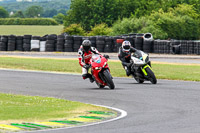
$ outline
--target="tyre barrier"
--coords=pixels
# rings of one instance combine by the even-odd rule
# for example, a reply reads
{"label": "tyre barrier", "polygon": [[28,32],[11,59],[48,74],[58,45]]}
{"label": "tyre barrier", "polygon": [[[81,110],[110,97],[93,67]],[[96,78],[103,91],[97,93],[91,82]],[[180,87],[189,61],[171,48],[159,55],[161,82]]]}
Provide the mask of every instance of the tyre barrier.
{"label": "tyre barrier", "polygon": [[16,36],[15,35],[11,35],[9,36],[8,37],[8,42],[7,47],[7,51],[14,51],[15,50]]}
{"label": "tyre barrier", "polygon": [[99,52],[106,52],[108,53],[113,52],[117,52],[119,51],[119,47],[121,47],[121,43],[117,43],[116,40],[119,39],[123,39],[129,41],[130,41],[131,45],[137,49],[142,50],[145,52],[149,53],[170,54],[195,54],[200,55],[200,41],[190,40],[153,40],[153,37],[151,33],[139,34],[135,33],[131,33],[131,34],[122,35],[118,36],[94,36],[86,37],[73,35],[75,36],[73,36],[65,34],[57,35],[53,34],[49,35],[46,35],[42,37],[38,36],[26,35],[22,36],[8,35],[1,35],[0,38],[0,51],[31,51],[52,52],[56,51],[61,52],[77,52],[80,47],[82,43],[82,41],[87,39],[91,41],[92,45],[92,46],[97,48]]}
{"label": "tyre barrier", "polygon": [[58,35],[57,37],[56,50],[58,52],[64,52],[65,36],[63,35]]}
{"label": "tyre barrier", "polygon": [[154,44],[153,49],[154,49],[153,53],[168,54],[185,54],[183,55],[189,54],[193,54],[200,55],[200,41],[188,40],[154,40],[153,42]]}
{"label": "tyre barrier", "polygon": [[23,51],[30,51],[30,47],[32,35],[24,35],[23,40]]}
{"label": "tyre barrier", "polygon": [[104,52],[110,53],[113,52],[113,38],[111,37],[105,37],[105,41]]}
{"label": "tyre barrier", "polygon": [[40,51],[40,38],[42,37],[38,36],[32,36],[31,41],[31,51]]}
{"label": "tyre barrier", "polygon": [[[74,52],[78,51],[78,50],[80,47],[82,43],[82,36],[72,36],[74,40],[74,43],[71,44],[73,47],[72,53],[74,50]],[[68,52],[70,51],[65,51]]]}
{"label": "tyre barrier", "polygon": [[8,36],[1,36],[0,41],[0,51],[7,51],[7,48]]}

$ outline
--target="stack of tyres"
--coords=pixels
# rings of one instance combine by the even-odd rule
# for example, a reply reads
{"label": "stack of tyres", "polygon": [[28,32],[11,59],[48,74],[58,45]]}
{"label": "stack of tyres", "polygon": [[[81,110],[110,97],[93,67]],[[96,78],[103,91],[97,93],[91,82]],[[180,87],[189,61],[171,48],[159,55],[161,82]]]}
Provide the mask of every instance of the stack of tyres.
{"label": "stack of tyres", "polygon": [[107,53],[112,52],[113,52],[113,38],[111,37],[105,37],[105,43],[104,52],[109,52]]}
{"label": "stack of tyres", "polygon": [[200,55],[200,41],[194,41],[194,54]]}
{"label": "stack of tyres", "polygon": [[194,41],[188,41],[187,43],[188,53],[186,54],[194,54]]}
{"label": "stack of tyres", "polygon": [[133,40],[133,43],[131,43],[132,47],[135,47],[135,42],[137,34],[138,33],[133,33],[129,34],[129,38],[130,36]]}
{"label": "stack of tyres", "polygon": [[23,36],[17,36],[16,39],[16,50],[19,51],[23,51]]}
{"label": "stack of tyres", "polygon": [[57,38],[57,35],[53,34],[47,36],[46,47],[46,52],[51,52],[55,51],[55,46]]}
{"label": "stack of tyres", "polygon": [[183,54],[187,54],[188,52],[188,47],[187,40],[181,40],[180,43],[181,47],[180,45],[180,53]]}
{"label": "stack of tyres", "polygon": [[120,36],[114,36],[113,39],[114,42],[113,45],[114,43],[113,48],[113,52],[119,52],[119,48],[120,48],[122,44],[121,43],[117,43],[117,39],[124,39]]}
{"label": "stack of tyres", "polygon": [[58,35],[57,37],[56,50],[56,51],[60,52],[63,52],[64,51],[65,37],[64,35]]}
{"label": "stack of tyres", "polygon": [[78,50],[82,44],[82,37],[80,36],[74,36],[74,41],[73,50],[74,52],[78,52]]}
{"label": "stack of tyres", "polygon": [[153,47],[154,51],[154,53],[159,53],[159,41],[161,40],[154,40],[153,43],[154,43]]}
{"label": "stack of tyres", "polygon": [[163,54],[165,50],[164,51],[165,47],[165,40],[160,40],[159,43],[158,47],[159,47],[158,53],[162,53]]}
{"label": "stack of tyres", "polygon": [[40,42],[40,52],[45,52],[46,50],[46,44],[47,36],[49,35],[44,35],[46,36],[41,37]]}
{"label": "stack of tyres", "polygon": [[89,37],[88,36],[84,36],[83,38],[82,36],[82,41],[87,40],[89,40]]}
{"label": "stack of tyres", "polygon": [[1,36],[0,41],[0,51],[7,51],[7,48],[8,36]]}
{"label": "stack of tyres", "polygon": [[23,40],[23,50],[26,51],[30,51],[31,43],[31,39],[32,35],[24,35]]}
{"label": "stack of tyres", "polygon": [[169,54],[171,52],[170,49],[171,41],[167,40],[165,40],[164,44],[165,42],[164,48],[164,52],[165,54]]}
{"label": "stack of tyres", "polygon": [[132,36],[131,36],[125,36],[121,38],[123,38],[127,41],[128,41],[132,44],[130,45],[134,47],[135,44],[134,39]]}
{"label": "stack of tyres", "polygon": [[175,54],[180,54],[181,52],[181,41],[179,40],[171,40],[170,51],[170,53]]}
{"label": "stack of tyres", "polygon": [[8,40],[7,51],[15,51],[16,40],[16,36],[14,35],[10,35],[9,37],[8,35]]}
{"label": "stack of tyres", "polygon": [[153,51],[153,37],[151,33],[146,33],[145,35],[144,33],[143,44],[143,51],[147,53],[152,53]]}
{"label": "stack of tyres", "polygon": [[97,36],[96,39],[96,47],[99,52],[104,52],[105,42],[105,36]]}
{"label": "stack of tyres", "polygon": [[144,34],[138,34],[136,35],[135,44],[135,48],[139,50],[143,50],[143,40]]}
{"label": "stack of tyres", "polygon": [[32,36],[31,41],[31,51],[40,51],[40,41],[41,37],[39,36]]}
{"label": "stack of tyres", "polygon": [[96,47],[96,37],[94,36],[90,36],[89,39],[91,41],[92,45],[92,47]]}
{"label": "stack of tyres", "polygon": [[[65,37],[64,51],[65,52],[73,52],[74,50],[74,48],[78,51],[77,49],[81,46],[80,45],[81,42],[75,41],[77,42],[75,43],[79,42],[77,43],[79,44],[74,44],[75,40],[74,42],[74,37],[69,35],[68,35],[66,36]],[[80,37],[77,37],[76,40],[80,39]]]}

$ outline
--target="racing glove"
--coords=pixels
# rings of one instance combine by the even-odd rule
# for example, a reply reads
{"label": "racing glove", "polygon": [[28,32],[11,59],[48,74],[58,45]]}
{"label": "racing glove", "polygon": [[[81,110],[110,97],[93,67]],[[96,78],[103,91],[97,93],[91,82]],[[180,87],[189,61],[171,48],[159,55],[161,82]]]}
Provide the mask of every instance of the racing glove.
{"label": "racing glove", "polygon": [[85,69],[88,69],[92,66],[89,64],[87,64],[83,66]]}
{"label": "racing glove", "polygon": [[105,55],[102,57],[106,57],[104,58],[109,59],[109,55]]}

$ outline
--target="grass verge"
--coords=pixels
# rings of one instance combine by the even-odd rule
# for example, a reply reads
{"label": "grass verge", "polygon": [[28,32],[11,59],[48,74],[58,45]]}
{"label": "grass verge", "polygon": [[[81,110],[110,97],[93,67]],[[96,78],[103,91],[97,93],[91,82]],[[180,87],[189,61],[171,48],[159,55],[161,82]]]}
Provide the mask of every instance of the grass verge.
{"label": "grass verge", "polygon": [[108,111],[108,109],[102,107],[98,107],[93,105],[77,102],[60,99],[46,97],[32,96],[24,96],[20,95],[4,94],[0,93],[0,124],[8,124],[12,122],[25,122],[23,121],[30,122],[37,122],[46,120],[61,119],[66,118],[64,119],[76,117],[81,115],[85,115],[87,110],[88,111],[93,111],[91,110],[100,111]]}
{"label": "grass verge", "polygon": [[61,34],[61,32],[63,28],[63,26],[62,25],[56,26],[41,26],[31,25],[33,26],[27,25],[29,26],[25,25],[0,25],[0,35],[12,35],[10,34],[19,35],[26,35],[24,34],[33,35],[42,36],[48,34]]}
{"label": "grass verge", "polygon": [[[51,71],[60,72],[81,73],[81,68],[78,63],[78,59],[71,60],[73,59],[55,59],[35,58],[30,58],[10,57],[0,57],[0,67],[3,68],[12,68],[19,69],[34,70]],[[152,63],[153,70],[155,74],[158,79],[164,79],[179,80],[196,81],[200,81],[200,65],[190,64],[191,65],[186,64],[182,64],[168,63],[165,64],[161,63],[156,63]],[[112,76],[117,77],[126,77],[124,69],[122,67],[121,63],[118,61],[110,61],[108,62],[111,72]]]}

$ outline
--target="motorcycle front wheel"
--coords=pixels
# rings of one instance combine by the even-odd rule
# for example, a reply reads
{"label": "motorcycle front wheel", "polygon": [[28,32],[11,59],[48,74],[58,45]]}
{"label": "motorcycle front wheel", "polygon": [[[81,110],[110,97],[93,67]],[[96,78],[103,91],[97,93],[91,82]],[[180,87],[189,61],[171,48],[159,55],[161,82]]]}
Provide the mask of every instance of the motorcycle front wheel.
{"label": "motorcycle front wheel", "polygon": [[109,71],[108,70],[104,70],[106,71],[103,71],[104,78],[106,82],[110,89],[114,89],[115,87],[114,83],[112,79],[112,77]]}
{"label": "motorcycle front wheel", "polygon": [[157,80],[152,70],[148,67],[145,69],[148,75],[149,79],[152,84],[156,84],[157,82]]}

